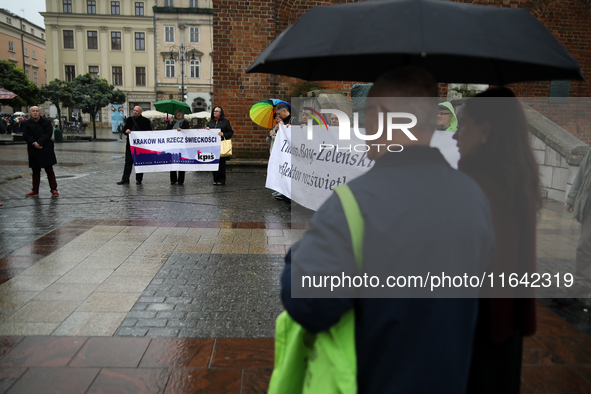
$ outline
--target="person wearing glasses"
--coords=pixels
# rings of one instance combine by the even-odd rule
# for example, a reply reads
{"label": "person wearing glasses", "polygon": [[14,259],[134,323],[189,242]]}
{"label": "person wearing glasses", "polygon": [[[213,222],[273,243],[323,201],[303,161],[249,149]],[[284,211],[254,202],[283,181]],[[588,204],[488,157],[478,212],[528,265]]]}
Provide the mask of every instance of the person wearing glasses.
{"label": "person wearing glasses", "polygon": [[456,141],[453,137],[455,132],[457,129],[458,121],[453,107],[450,102],[443,102],[438,104],[438,111],[436,119],[436,131],[434,132],[429,145],[432,147],[438,148],[446,160],[454,169],[458,169],[458,163],[460,159],[460,153]]}

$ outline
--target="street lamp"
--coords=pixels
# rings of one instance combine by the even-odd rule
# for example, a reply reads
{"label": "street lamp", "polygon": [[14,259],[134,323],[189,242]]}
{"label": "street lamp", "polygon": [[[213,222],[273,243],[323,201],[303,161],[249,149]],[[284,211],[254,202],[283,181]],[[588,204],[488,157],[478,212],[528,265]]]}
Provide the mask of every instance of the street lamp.
{"label": "street lamp", "polygon": [[187,52],[191,52],[191,60],[196,60],[194,53],[196,49],[191,46],[187,46],[183,43],[181,43],[180,46],[174,45],[170,47],[170,60],[175,61],[173,53],[178,55],[181,68],[181,88],[180,86],[181,94],[181,101],[185,102],[185,96],[184,75],[184,65],[187,59],[186,58]]}

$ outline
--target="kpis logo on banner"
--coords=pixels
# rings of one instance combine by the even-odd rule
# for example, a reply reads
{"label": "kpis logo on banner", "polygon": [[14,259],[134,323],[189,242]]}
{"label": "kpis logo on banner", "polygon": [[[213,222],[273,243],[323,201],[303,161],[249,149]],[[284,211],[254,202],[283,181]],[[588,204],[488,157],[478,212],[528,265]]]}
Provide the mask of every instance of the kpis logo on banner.
{"label": "kpis logo on banner", "polygon": [[200,162],[206,163],[209,162],[213,162],[216,158],[216,157],[213,153],[209,152],[207,153],[200,150],[198,150],[195,159]]}

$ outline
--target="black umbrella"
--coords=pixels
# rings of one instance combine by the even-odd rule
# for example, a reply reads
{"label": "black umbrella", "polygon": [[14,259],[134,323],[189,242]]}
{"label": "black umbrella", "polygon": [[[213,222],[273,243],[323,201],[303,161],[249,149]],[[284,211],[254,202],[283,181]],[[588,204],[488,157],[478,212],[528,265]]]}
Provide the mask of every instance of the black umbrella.
{"label": "black umbrella", "polygon": [[543,80],[583,79],[578,63],[542,24],[525,9],[510,9],[434,0],[396,0],[392,1],[372,1],[313,8],[288,28],[267,47],[246,72],[251,73],[269,73],[290,76],[308,80],[340,80],[373,82],[381,74],[399,66],[412,65],[423,67],[433,74],[438,82],[504,85],[510,83]]}

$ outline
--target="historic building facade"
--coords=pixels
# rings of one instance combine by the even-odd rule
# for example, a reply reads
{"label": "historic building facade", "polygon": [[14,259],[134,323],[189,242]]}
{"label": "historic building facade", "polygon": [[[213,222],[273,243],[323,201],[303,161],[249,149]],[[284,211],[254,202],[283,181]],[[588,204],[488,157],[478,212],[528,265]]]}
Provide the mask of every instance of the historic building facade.
{"label": "historic building facade", "polygon": [[[29,21],[7,10],[0,8],[0,59],[12,62],[18,68],[22,69],[31,81],[40,87],[46,83],[46,43],[45,30]],[[12,109],[8,107],[3,107],[0,112],[12,112]]]}
{"label": "historic building facade", "polygon": [[165,100],[171,98],[184,101],[191,106],[192,112],[211,111],[211,105],[213,93],[212,72],[212,55],[213,19],[212,0],[157,0],[154,9],[154,29],[155,43],[154,54],[156,85],[156,95],[158,100]]}
{"label": "historic building facade", "polygon": [[[47,28],[47,47],[49,48],[47,56],[48,80],[58,79],[66,81],[70,81],[79,75],[88,73],[104,79],[127,94],[127,102],[123,105],[125,115],[129,115],[133,106],[139,105],[146,110],[150,110],[155,99],[155,68],[153,52],[154,44],[154,35],[152,2],[144,0],[140,1],[130,0],[111,1],[81,0],[46,0],[45,24]],[[100,121],[108,122],[109,108],[103,108]]]}

